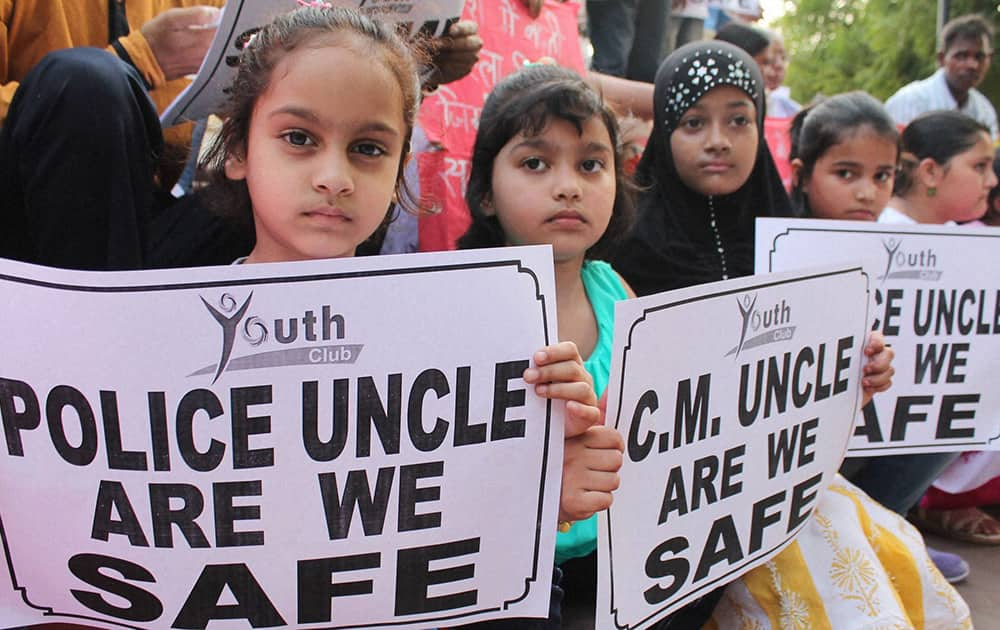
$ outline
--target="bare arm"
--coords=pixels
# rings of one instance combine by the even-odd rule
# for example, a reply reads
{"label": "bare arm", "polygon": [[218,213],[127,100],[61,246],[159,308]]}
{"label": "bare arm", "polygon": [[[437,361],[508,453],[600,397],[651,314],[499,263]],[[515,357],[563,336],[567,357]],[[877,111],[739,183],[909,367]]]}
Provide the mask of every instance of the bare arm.
{"label": "bare arm", "polygon": [[628,113],[647,120],[653,120],[653,84],[625,79],[591,71],[586,76],[587,82],[621,115]]}

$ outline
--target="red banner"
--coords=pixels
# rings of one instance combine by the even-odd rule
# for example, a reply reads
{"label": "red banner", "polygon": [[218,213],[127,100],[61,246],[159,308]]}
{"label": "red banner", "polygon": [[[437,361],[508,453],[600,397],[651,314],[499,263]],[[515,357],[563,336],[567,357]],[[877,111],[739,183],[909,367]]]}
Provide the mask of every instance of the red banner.
{"label": "red banner", "polygon": [[789,159],[791,147],[789,134],[792,118],[776,118],[766,117],[765,122],[765,137],[785,189],[790,191],[792,182],[792,173]]}
{"label": "red banner", "polygon": [[420,217],[419,246],[422,251],[454,249],[456,239],[464,233],[470,221],[464,198],[473,146],[481,109],[486,97],[499,81],[519,68],[542,57],[551,57],[564,66],[585,72],[578,36],[577,5],[571,2],[559,3],[547,0],[540,16],[533,20],[519,0],[467,0],[462,18],[477,21],[484,45],[476,65],[468,76],[459,81],[442,86],[421,105],[419,120],[433,149],[416,155],[420,176],[420,194],[424,204],[436,210],[436,214]]}

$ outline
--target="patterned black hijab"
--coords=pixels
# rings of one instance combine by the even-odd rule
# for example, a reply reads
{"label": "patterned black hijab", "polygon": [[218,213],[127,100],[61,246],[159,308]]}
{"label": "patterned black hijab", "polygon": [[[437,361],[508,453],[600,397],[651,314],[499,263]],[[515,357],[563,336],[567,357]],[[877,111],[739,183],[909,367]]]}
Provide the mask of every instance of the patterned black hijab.
{"label": "patterned black hijab", "polygon": [[[720,41],[705,41],[686,45],[676,50],[663,62],[656,75],[654,95],[654,127],[637,170],[637,178],[643,189],[639,199],[639,217],[636,225],[614,260],[614,266],[640,295],[753,274],[754,219],[758,216],[792,216],[790,204],[764,138],[765,99],[763,79],[755,61],[739,48]],[[759,140],[755,165],[747,181],[730,195],[707,197],[689,188],[679,179],[670,148],[670,137],[684,113],[710,90],[725,85],[743,90],[755,104]]]}

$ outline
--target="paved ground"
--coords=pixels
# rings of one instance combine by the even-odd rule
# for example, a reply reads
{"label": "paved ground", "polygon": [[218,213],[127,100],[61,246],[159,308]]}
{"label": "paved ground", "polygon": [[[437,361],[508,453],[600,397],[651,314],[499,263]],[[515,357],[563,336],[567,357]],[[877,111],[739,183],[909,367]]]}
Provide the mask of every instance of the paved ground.
{"label": "paved ground", "polygon": [[927,543],[939,549],[959,554],[969,562],[971,567],[970,577],[963,583],[957,585],[959,592],[970,606],[976,630],[1000,630],[1000,546],[986,547],[966,543],[946,541],[934,536],[927,536]]}

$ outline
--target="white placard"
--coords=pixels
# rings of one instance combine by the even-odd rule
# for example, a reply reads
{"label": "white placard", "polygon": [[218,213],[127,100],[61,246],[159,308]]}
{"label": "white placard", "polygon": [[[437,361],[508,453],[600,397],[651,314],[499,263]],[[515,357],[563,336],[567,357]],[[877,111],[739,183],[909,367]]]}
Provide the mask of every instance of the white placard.
{"label": "white placard", "polygon": [[[277,16],[300,7],[298,0],[228,0],[223,8],[217,33],[194,80],[167,108],[161,116],[162,127],[169,127],[187,120],[198,120],[221,111],[227,98],[225,91],[232,83],[237,73],[240,55],[250,36]],[[356,9],[372,17],[399,25],[412,35],[420,33],[432,37],[443,35],[460,17],[465,0],[328,0],[331,5]]]}
{"label": "white placard", "polygon": [[59,620],[106,628],[390,627],[423,628],[548,613],[562,460],[563,406],[542,400],[520,378],[534,351],[556,340],[551,250],[548,246],[354,259],[142,272],[71,272],[0,260],[0,317],[8,332],[0,338],[0,440],[0,527],[6,568],[0,581],[0,627]]}
{"label": "white placard", "polygon": [[841,462],[860,397],[859,381],[867,317],[867,281],[860,269],[837,268],[790,274],[776,274],[709,284],[617,303],[607,421],[620,430],[627,446],[619,486],[610,509],[599,519],[598,629],[646,629],[685,604],[721,586],[781,551],[807,522],[818,497]]}
{"label": "white placard", "polygon": [[996,386],[996,374],[1000,361],[1000,288],[996,270],[1000,264],[1000,229],[929,225],[895,225],[848,221],[785,219],[758,219],[756,231],[756,270],[781,271],[821,263],[849,262],[862,265],[872,279],[874,327],[881,330],[895,351],[893,387],[859,415],[857,428],[848,451],[854,456],[1000,449],[1000,390]]}

